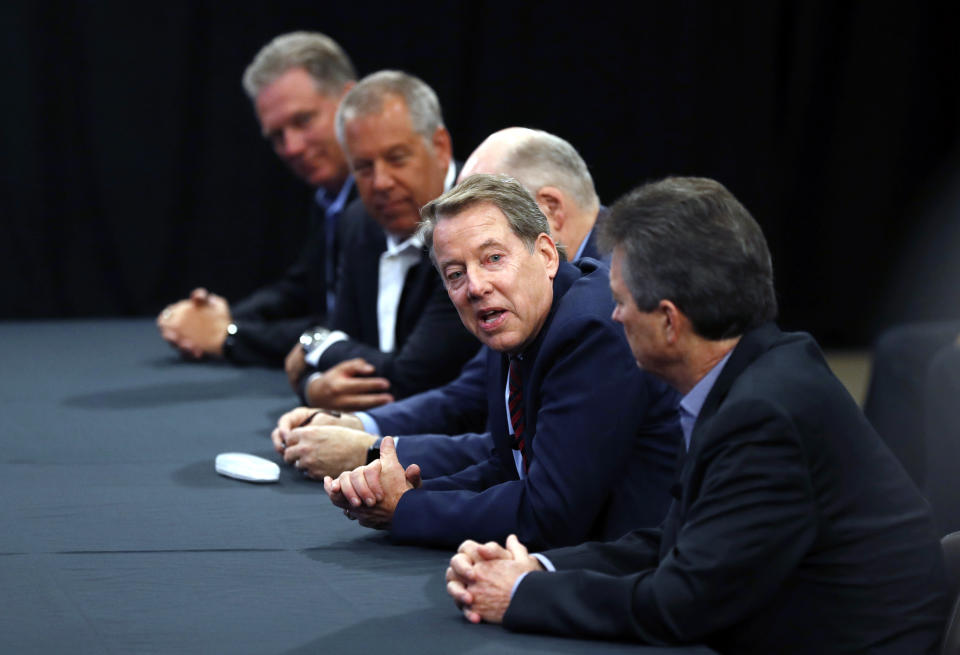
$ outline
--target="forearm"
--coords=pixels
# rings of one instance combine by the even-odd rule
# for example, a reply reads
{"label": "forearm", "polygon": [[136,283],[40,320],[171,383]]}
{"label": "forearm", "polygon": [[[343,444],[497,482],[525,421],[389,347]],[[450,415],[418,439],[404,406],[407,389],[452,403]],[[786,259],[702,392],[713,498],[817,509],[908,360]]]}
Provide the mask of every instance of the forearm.
{"label": "forearm", "polygon": [[258,364],[274,366],[282,366],[285,356],[297,341],[301,333],[315,321],[315,317],[304,317],[270,321],[237,317],[234,321],[238,331],[232,336],[230,347],[225,349],[225,357],[234,363],[247,364]]}

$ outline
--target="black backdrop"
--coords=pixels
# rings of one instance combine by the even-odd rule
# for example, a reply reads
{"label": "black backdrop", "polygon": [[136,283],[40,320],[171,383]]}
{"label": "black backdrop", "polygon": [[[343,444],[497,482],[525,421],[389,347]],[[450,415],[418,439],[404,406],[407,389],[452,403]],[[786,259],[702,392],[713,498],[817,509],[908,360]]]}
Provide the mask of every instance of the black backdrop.
{"label": "black backdrop", "polygon": [[[960,299],[942,267],[924,276],[916,271],[917,262],[953,261],[960,252],[939,234],[960,222],[960,202],[950,203],[958,138],[960,76],[955,3],[810,2],[638,2],[616,10],[612,4],[528,2],[178,2],[152,3],[8,0],[0,5],[4,82],[0,110],[2,205],[0,318],[150,315],[200,283],[235,299],[280,272],[294,255],[305,220],[309,191],[284,170],[263,141],[238,79],[253,53],[273,35],[298,28],[329,32],[350,54],[362,75],[386,67],[416,72],[437,90],[460,159],[493,130],[514,124],[540,127],[566,137],[583,153],[607,204],[642,180],[673,174],[707,175],[723,181],[763,224],[773,252],[783,325],[812,331],[828,346],[866,345],[880,327],[895,320],[960,313]],[[940,248],[937,254],[917,250],[915,234]]]}

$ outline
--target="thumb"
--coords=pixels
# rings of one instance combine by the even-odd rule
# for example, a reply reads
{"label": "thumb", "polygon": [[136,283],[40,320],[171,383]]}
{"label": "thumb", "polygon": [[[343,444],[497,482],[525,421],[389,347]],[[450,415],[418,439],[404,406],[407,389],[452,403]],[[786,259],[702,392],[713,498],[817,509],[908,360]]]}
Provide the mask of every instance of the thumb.
{"label": "thumb", "polygon": [[405,471],[405,477],[407,482],[415,489],[420,487],[422,481],[420,467],[416,464],[410,464]]}
{"label": "thumb", "polygon": [[396,447],[393,438],[387,435],[382,441],[380,447],[380,460],[391,460],[399,463],[396,452]]}
{"label": "thumb", "polygon": [[515,534],[510,534],[507,538],[505,545],[507,550],[512,554],[514,560],[522,561],[528,558],[529,554],[527,549],[518,539]]}

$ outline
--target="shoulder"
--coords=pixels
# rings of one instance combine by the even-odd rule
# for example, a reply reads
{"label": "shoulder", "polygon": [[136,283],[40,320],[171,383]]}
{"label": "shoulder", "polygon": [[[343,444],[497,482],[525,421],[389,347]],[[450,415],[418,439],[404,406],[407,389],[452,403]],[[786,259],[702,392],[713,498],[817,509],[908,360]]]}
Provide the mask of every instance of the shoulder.
{"label": "shoulder", "polygon": [[751,339],[743,346],[756,349],[751,359],[745,363],[736,361],[733,356],[728,363],[740,367],[725,384],[729,386],[718,403],[716,412],[704,417],[704,428],[718,436],[739,431],[760,431],[806,442],[813,441],[819,442],[823,436],[837,431],[837,426],[844,425],[847,432],[859,433],[864,430],[865,423],[855,402],[831,371],[814,339],[805,333],[785,333],[778,330],[762,335],[762,339]]}
{"label": "shoulder", "polygon": [[613,300],[609,285],[609,268],[602,262],[589,258],[584,258],[573,264],[562,264],[558,272],[558,279],[554,289],[555,314],[559,317],[573,316],[578,314],[609,320],[613,309]]}
{"label": "shoulder", "polygon": [[587,358],[593,370],[595,362],[623,362],[630,370],[637,369],[621,326],[612,320],[613,302],[608,283],[608,273],[605,266],[593,260],[581,260],[577,265],[563,264],[559,272],[554,289],[554,305],[538,344],[537,360],[542,361],[553,361],[559,357],[574,356]]}
{"label": "shoulder", "polygon": [[614,322],[611,317],[614,305],[609,287],[609,273],[605,265],[593,259],[584,259],[574,264],[563,264],[558,274],[558,278],[554,287],[554,304],[546,331],[545,339],[554,338],[558,334],[586,332],[598,329],[626,343],[622,327]]}
{"label": "shoulder", "polygon": [[842,385],[833,374],[817,344],[810,335],[802,333],[779,332],[764,343],[761,350],[737,374],[730,387],[729,395],[731,399],[742,398],[753,398],[758,401],[769,400],[788,411],[800,404],[800,410],[815,410],[809,403],[820,404],[836,399],[847,400],[849,397]]}

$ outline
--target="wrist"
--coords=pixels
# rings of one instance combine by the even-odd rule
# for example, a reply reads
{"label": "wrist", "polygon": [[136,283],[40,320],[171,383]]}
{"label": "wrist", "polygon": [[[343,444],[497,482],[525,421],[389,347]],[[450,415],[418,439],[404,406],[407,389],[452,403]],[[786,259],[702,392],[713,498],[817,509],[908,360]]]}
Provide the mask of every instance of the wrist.
{"label": "wrist", "polygon": [[309,354],[323,343],[332,331],[322,326],[316,326],[303,332],[299,338],[299,342],[305,354]]}
{"label": "wrist", "polygon": [[230,358],[235,346],[237,337],[239,330],[237,324],[231,321],[227,324],[225,329],[223,332],[223,337],[217,349],[217,354],[221,357],[228,359]]}
{"label": "wrist", "polygon": [[315,406],[311,394],[311,387],[313,387],[315,381],[318,385],[322,382],[318,381],[323,377],[323,372],[315,371],[309,375],[301,378],[300,396],[305,406]]}
{"label": "wrist", "polygon": [[380,439],[373,437],[368,444],[366,452],[366,464],[369,464],[380,458]]}

